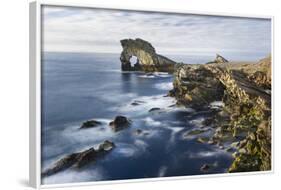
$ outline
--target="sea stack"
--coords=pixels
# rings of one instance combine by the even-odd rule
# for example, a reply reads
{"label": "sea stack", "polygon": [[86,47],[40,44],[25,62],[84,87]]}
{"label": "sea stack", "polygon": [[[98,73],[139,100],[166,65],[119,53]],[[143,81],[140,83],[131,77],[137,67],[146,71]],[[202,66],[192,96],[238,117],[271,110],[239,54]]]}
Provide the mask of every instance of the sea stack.
{"label": "sea stack", "polygon": [[229,61],[222,56],[218,54],[216,54],[216,56],[215,60],[207,63],[208,64],[219,64],[228,63]]}
{"label": "sea stack", "polygon": [[[123,50],[120,55],[121,67],[123,71],[135,71],[156,72],[167,72],[171,73],[174,71],[174,67],[176,63],[170,59],[161,55],[157,54],[155,48],[148,42],[139,38],[134,39],[124,39],[120,41],[122,46]],[[137,59],[136,64],[135,62],[132,66],[131,59],[134,55]]]}

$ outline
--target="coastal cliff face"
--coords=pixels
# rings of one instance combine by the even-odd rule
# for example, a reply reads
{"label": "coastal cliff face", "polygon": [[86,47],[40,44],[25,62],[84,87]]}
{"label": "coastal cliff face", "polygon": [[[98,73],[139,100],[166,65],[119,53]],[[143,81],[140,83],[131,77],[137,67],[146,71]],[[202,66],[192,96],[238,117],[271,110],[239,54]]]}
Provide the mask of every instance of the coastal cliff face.
{"label": "coastal cliff face", "polygon": [[[180,65],[175,73],[174,88],[169,94],[177,99],[178,103],[195,109],[200,110],[209,107],[214,102],[220,101],[222,107],[215,113],[211,123],[215,127],[217,132],[211,137],[212,142],[221,143],[231,143],[235,144],[236,151],[234,154],[234,160],[228,171],[231,172],[256,171],[271,170],[271,58],[270,56],[255,64],[239,63],[229,63],[197,65]],[[232,138],[225,138],[230,134]]]}
{"label": "coastal cliff face", "polygon": [[[175,62],[161,55],[157,54],[153,46],[148,42],[144,40],[138,38],[136,39],[127,39],[121,40],[121,43],[123,50],[120,56],[121,66],[122,70],[125,71],[139,71],[152,72],[156,71],[163,72],[173,72],[174,68]],[[137,61],[133,66],[130,60],[134,55],[137,59]]]}

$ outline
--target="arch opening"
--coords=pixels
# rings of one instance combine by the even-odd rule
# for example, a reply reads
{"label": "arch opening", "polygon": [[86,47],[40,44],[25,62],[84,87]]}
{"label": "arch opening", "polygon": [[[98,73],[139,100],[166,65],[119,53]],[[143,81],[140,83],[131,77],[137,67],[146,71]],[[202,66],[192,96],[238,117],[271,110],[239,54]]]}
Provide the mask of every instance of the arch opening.
{"label": "arch opening", "polygon": [[140,67],[140,63],[138,57],[134,56],[131,56],[129,60],[131,66],[135,68],[139,68]]}

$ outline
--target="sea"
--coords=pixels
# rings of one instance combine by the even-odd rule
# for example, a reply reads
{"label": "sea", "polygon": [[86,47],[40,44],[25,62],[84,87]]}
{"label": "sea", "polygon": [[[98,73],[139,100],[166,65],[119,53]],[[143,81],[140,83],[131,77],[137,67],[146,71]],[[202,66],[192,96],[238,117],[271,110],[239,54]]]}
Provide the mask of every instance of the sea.
{"label": "sea", "polygon": [[[211,127],[202,126],[204,119],[208,117],[208,112],[196,113],[194,109],[175,106],[176,102],[174,98],[165,96],[173,86],[173,74],[164,73],[122,72],[119,58],[119,54],[99,53],[72,53],[44,52],[42,56],[42,66],[41,71],[42,77],[41,92],[42,100],[41,143],[42,151],[41,155],[42,171],[49,167],[61,158],[69,154],[82,151],[92,147],[96,147],[105,140],[113,141],[116,146],[110,153],[94,162],[80,169],[70,168],[42,179],[42,184],[53,184],[132,179],[137,179],[208,174],[225,173],[233,160],[231,153],[216,146],[197,142],[197,137],[208,136],[212,133]],[[167,57],[183,63],[204,63],[214,60],[214,56],[186,56],[172,55]],[[118,115],[124,115],[133,122],[130,127],[117,132],[112,131],[108,124]],[[87,129],[79,129],[83,122],[92,119],[102,122],[100,126]],[[184,134],[198,128],[206,129],[205,133],[184,138]],[[207,171],[199,170],[205,163],[213,166]],[[152,108],[161,108],[157,111],[148,112]],[[136,134],[137,129],[142,130],[141,134]],[[140,102],[140,105],[132,105],[133,102]]]}

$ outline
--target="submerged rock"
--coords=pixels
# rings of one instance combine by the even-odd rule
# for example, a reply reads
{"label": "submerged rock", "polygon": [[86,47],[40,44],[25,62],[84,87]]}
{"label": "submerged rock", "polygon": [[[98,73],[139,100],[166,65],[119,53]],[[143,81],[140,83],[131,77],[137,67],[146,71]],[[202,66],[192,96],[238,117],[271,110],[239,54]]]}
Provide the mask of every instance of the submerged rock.
{"label": "submerged rock", "polygon": [[133,134],[139,136],[144,136],[149,135],[149,132],[145,130],[144,130],[139,129],[135,130]]}
{"label": "submerged rock", "polygon": [[109,126],[116,132],[121,130],[130,126],[131,122],[131,121],[126,118],[125,116],[116,116],[114,120],[109,123]]}
{"label": "submerged rock", "polygon": [[143,131],[141,129],[137,129],[134,133],[135,135],[139,135],[142,134]]}
{"label": "submerged rock", "polygon": [[209,140],[209,138],[207,137],[199,137],[198,139],[197,137],[197,142],[203,143],[207,143]]}
{"label": "submerged rock", "polygon": [[98,149],[90,148],[84,151],[70,154],[62,158],[56,162],[50,167],[44,171],[42,173],[42,177],[49,176],[66,169],[70,167],[76,168],[80,168],[92,162],[96,161],[96,159],[102,156],[103,156],[109,152],[115,147],[114,143],[107,140],[100,144]]}
{"label": "submerged rock", "polygon": [[200,170],[204,172],[206,172],[212,167],[208,164],[205,164],[201,166]]}
{"label": "submerged rock", "polygon": [[137,100],[136,100],[135,101],[131,103],[131,105],[136,106],[140,105],[146,102],[143,101]]}
{"label": "submerged rock", "polygon": [[[161,55],[157,54],[155,48],[148,42],[139,38],[135,38],[137,39],[125,39],[121,40],[121,43],[123,50],[120,56],[120,60],[122,64],[122,67],[121,65],[123,71],[135,71],[156,72],[154,71],[161,72],[170,72],[170,73],[174,71],[175,62]],[[130,60],[133,56],[137,57],[137,61],[133,66]]]}
{"label": "submerged rock", "polygon": [[201,129],[196,129],[194,130],[189,131],[183,135],[186,136],[198,135],[202,133],[204,133],[209,130]]}
{"label": "submerged rock", "polygon": [[161,109],[159,108],[152,108],[148,111],[150,112],[159,111]]}
{"label": "submerged rock", "polygon": [[94,120],[87,120],[89,121],[85,121],[81,126],[80,129],[90,128],[98,126],[102,124],[101,122]]}

